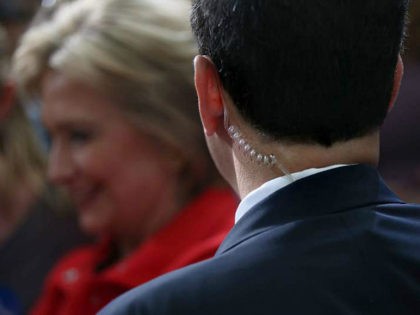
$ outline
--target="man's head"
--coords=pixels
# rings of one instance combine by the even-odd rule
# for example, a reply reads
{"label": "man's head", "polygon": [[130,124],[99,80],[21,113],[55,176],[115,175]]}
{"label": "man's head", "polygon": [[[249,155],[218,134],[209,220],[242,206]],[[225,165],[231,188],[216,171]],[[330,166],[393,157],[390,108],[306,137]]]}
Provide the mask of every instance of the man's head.
{"label": "man's head", "polygon": [[195,0],[191,19],[193,30],[197,38],[201,54],[209,56],[216,66],[222,85],[245,120],[256,128],[277,140],[308,144],[320,144],[327,147],[337,142],[357,138],[377,129],[385,118],[394,90],[394,74],[402,42],[408,0],[329,0],[323,1],[293,0]]}

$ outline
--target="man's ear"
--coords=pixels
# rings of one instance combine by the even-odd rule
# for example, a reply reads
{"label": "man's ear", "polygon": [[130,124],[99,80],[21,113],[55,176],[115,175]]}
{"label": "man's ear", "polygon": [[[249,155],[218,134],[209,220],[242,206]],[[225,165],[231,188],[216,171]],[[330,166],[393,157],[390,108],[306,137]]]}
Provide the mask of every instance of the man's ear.
{"label": "man's ear", "polygon": [[402,78],[403,78],[404,68],[403,62],[401,56],[402,55],[398,55],[398,58],[394,74],[394,82],[388,110],[391,110],[393,107],[397,98],[401,84]]}
{"label": "man's ear", "polygon": [[194,62],[195,75],[194,76],[195,83],[198,99],[200,115],[205,133],[208,137],[212,135],[219,129],[221,123],[223,125],[224,110],[223,99],[222,95],[223,91],[218,72],[215,66],[209,57],[200,55],[195,57]]}
{"label": "man's ear", "polygon": [[3,86],[2,90],[0,92],[0,122],[6,118],[14,104],[15,96],[15,90],[14,85],[10,82],[6,82]]}

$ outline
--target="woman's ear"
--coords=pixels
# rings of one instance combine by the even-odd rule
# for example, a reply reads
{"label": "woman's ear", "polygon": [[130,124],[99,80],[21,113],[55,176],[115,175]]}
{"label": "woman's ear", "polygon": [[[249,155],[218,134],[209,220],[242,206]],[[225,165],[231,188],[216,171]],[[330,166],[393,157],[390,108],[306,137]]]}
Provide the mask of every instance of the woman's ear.
{"label": "woman's ear", "polygon": [[4,120],[8,115],[10,111],[14,104],[15,98],[15,89],[14,85],[10,82],[6,82],[3,86],[1,91],[0,94],[0,122]]}
{"label": "woman's ear", "polygon": [[200,55],[195,57],[194,62],[195,76],[194,74],[195,86],[197,92],[200,115],[205,133],[208,137],[212,135],[219,129],[221,123],[223,126],[224,108],[222,95],[223,91],[218,72],[215,66],[209,57]]}
{"label": "woman's ear", "polygon": [[393,107],[397,98],[401,84],[402,78],[403,78],[404,68],[403,62],[400,54],[399,53],[394,75],[394,80],[393,87],[388,110],[391,110]]}

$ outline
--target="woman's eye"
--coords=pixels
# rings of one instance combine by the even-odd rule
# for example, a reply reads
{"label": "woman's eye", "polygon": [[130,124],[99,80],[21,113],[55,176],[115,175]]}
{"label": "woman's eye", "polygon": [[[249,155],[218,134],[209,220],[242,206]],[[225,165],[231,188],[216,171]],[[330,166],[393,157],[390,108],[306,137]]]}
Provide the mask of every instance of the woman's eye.
{"label": "woman's eye", "polygon": [[71,142],[76,144],[80,144],[84,143],[88,141],[92,138],[92,133],[89,131],[77,130],[75,130],[70,132],[70,136],[69,137]]}

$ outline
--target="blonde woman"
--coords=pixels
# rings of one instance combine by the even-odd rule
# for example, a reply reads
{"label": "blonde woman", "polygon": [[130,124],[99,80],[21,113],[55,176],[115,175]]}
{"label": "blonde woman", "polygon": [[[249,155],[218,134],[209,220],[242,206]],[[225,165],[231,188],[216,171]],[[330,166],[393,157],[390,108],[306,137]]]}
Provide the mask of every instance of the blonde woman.
{"label": "blonde woman", "polygon": [[49,178],[56,184],[66,189],[77,207],[80,226],[85,231],[98,237],[98,243],[94,246],[80,249],[70,254],[51,273],[44,292],[33,314],[93,314],[112,299],[126,290],[169,271],[212,256],[223,238],[233,224],[232,214],[236,205],[236,198],[221,182],[207,152],[200,127],[193,84],[192,61],[195,50],[188,23],[189,1],[159,0],[79,0],[58,8],[51,20],[32,28],[24,37],[15,57],[14,72],[26,96],[41,97],[43,120],[51,136],[52,146],[49,158]]}
{"label": "blonde woman", "polygon": [[7,38],[5,32],[0,27],[0,258],[0,314],[17,314],[26,313],[38,296],[47,273],[62,254],[84,240],[73,216],[64,214],[60,208],[64,205],[56,198],[57,194],[47,187],[45,174],[46,168],[45,158],[34,136],[34,132],[26,116],[23,108],[14,102],[14,88],[8,77]]}

